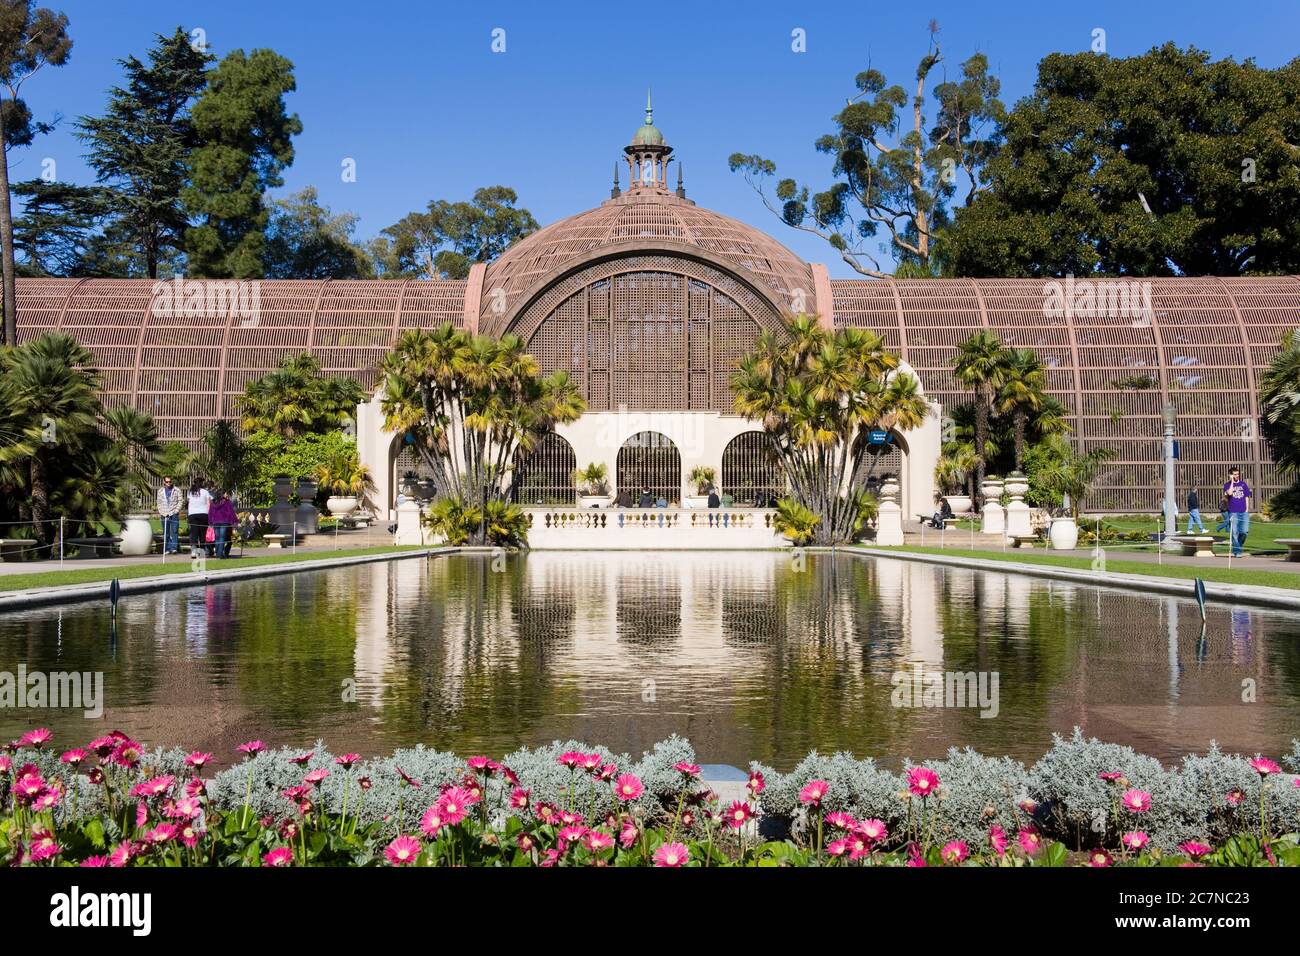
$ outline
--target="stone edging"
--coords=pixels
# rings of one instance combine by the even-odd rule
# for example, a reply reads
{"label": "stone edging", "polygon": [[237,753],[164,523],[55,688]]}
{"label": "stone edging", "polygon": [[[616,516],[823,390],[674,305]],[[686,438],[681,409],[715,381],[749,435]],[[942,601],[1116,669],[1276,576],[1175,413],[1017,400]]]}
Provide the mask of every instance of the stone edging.
{"label": "stone edging", "polygon": [[[448,554],[457,551],[453,546],[401,551],[314,560],[294,561],[203,573],[183,573],[124,579],[119,581],[121,595],[135,594],[221,583],[236,580],[313,570],[323,570],[384,561]],[[56,586],[10,592],[0,592],[0,613],[21,608],[54,604],[108,599],[110,581]]]}
{"label": "stone edging", "polygon": [[[1144,575],[1109,573],[1099,577],[1095,572],[1070,568],[1005,561],[990,562],[969,558],[873,548],[851,547],[836,550],[843,552],[966,568],[979,571],[1013,573],[1068,581],[1095,587],[1118,589],[1131,593],[1135,590],[1195,600],[1192,580],[1167,578]],[[1300,592],[1264,586],[1236,585],[1205,581],[1206,600],[1218,603],[1249,604],[1300,611]]]}

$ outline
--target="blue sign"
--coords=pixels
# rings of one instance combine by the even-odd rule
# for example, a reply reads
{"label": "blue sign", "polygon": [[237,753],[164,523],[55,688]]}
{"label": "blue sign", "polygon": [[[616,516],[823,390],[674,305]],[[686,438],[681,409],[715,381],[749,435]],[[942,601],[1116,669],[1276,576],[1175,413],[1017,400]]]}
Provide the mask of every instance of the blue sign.
{"label": "blue sign", "polygon": [[873,429],[868,434],[868,443],[874,445],[881,445],[889,443],[889,434],[886,430],[880,429]]}

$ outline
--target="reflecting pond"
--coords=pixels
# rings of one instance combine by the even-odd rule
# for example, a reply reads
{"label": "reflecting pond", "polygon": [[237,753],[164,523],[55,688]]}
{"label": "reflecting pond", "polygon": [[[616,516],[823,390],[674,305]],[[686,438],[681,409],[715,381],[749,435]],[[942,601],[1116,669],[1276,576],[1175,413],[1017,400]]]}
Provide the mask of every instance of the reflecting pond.
{"label": "reflecting pond", "polygon": [[691,738],[702,761],[743,765],[755,758],[786,769],[812,748],[874,755],[891,765],[965,745],[1032,761],[1049,745],[1051,732],[1085,731],[1171,760],[1216,740],[1227,749],[1280,755],[1300,731],[1300,622],[1294,614],[1211,605],[1205,628],[1193,601],[889,559],[773,552],[539,553],[515,557],[472,555],[396,561],[122,598],[114,640],[106,603],[88,603],[0,615],[0,671],[103,671],[104,718],[88,722],[79,711],[0,709],[0,739],[46,724],[66,747],[118,726],[150,744],[185,744],[227,755],[246,738],[298,746],[322,737],[333,750],[373,753],[412,744],[499,755],[516,747],[573,737],[636,753],[674,732]]}

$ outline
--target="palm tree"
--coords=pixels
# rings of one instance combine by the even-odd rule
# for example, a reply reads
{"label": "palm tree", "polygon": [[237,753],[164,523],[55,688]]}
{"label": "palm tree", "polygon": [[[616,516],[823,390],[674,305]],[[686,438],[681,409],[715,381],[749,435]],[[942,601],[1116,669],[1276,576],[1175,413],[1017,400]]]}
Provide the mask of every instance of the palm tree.
{"label": "palm tree", "polygon": [[975,485],[977,489],[983,485],[987,458],[982,454],[989,428],[989,411],[993,398],[1001,388],[1006,376],[1007,353],[998,337],[988,330],[981,330],[959,345],[954,367],[955,379],[974,391],[975,429],[975,446],[978,456],[975,475]]}
{"label": "palm tree", "polygon": [[120,444],[127,460],[130,485],[141,494],[147,496],[152,486],[151,478],[158,476],[157,460],[163,449],[153,417],[130,406],[120,406],[109,411],[103,416],[111,437]]}
{"label": "palm tree", "polygon": [[1300,471],[1300,329],[1293,329],[1283,337],[1278,350],[1260,380],[1260,404],[1263,415],[1262,431],[1272,448],[1274,460],[1282,473],[1293,474]]}
{"label": "palm tree", "polygon": [[270,432],[290,441],[302,434],[323,432],[341,425],[351,418],[364,395],[360,385],[349,377],[327,377],[322,374],[318,360],[308,352],[284,358],[276,369],[248,382],[239,403],[241,427],[247,432]]}
{"label": "palm tree", "polygon": [[1022,471],[1026,439],[1027,423],[1030,417],[1040,412],[1046,399],[1046,377],[1044,367],[1032,349],[1013,349],[1006,353],[1002,379],[995,401],[996,411],[1002,415],[1011,414],[1013,422],[1015,471]]}
{"label": "palm tree", "polygon": [[40,437],[33,445],[27,462],[33,532],[39,544],[46,547],[50,543],[51,487],[56,460],[78,453],[97,432],[101,408],[97,393],[99,381],[91,353],[65,333],[46,333],[8,352],[4,360],[3,381],[0,385],[0,405],[7,406],[7,416],[27,424],[21,431],[29,436],[33,431]]}

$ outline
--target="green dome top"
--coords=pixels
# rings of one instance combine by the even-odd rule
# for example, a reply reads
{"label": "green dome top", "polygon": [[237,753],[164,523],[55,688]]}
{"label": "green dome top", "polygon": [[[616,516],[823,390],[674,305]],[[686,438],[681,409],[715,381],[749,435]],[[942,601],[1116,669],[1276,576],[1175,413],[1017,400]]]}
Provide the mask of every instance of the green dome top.
{"label": "green dome top", "polygon": [[653,111],[650,91],[648,88],[645,122],[636,132],[632,140],[632,146],[663,146],[665,142],[663,135],[653,123]]}

